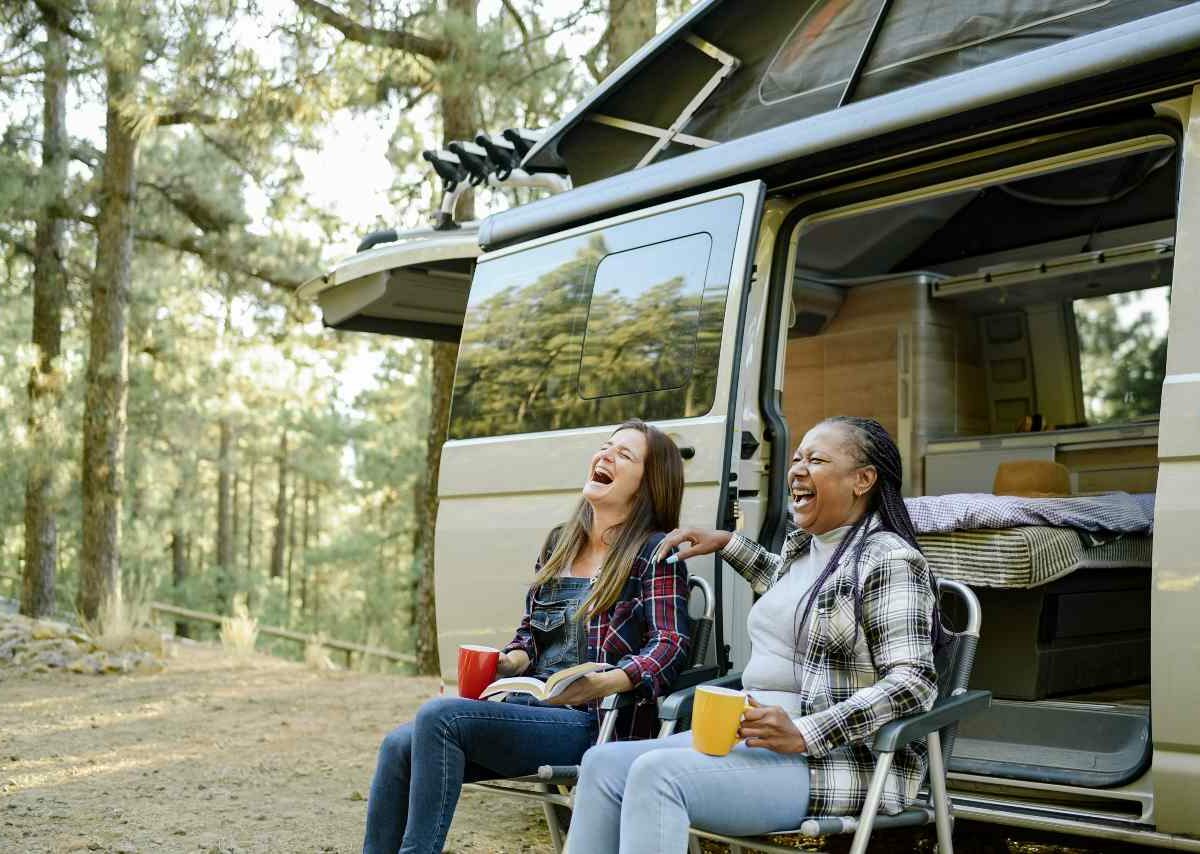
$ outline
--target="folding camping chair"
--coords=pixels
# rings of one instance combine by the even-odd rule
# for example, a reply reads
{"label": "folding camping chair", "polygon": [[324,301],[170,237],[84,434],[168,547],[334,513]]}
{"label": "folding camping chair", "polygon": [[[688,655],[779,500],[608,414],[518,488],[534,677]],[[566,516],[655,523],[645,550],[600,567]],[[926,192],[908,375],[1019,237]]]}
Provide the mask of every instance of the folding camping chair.
{"label": "folding camping chair", "polygon": [[[796,828],[762,837],[738,838],[692,828],[691,854],[699,854],[699,837],[729,843],[732,854],[742,854],[747,850],[793,854],[796,848],[770,840],[775,836],[800,834],[812,837],[854,833],[850,854],[864,854],[873,830],[936,824],[939,854],[952,854],[952,807],[946,792],[946,763],[951,755],[958,722],[989,707],[992,694],[981,690],[967,690],[979,637],[981,611],[977,598],[966,584],[939,578],[939,595],[953,594],[961,599],[967,622],[962,632],[947,632],[948,641],[935,657],[939,686],[938,699],[930,711],[891,722],[879,730],[872,745],[879,758],[859,817],[811,817]],[[877,815],[885,781],[896,750],[923,737],[929,739],[928,794],[897,815]],[[660,714],[664,736],[689,725],[695,687],[670,694],[663,702]],[[741,674],[732,674],[706,684],[741,689]]]}
{"label": "folding camping chair", "polygon": [[[536,774],[467,784],[464,789],[490,791],[542,801],[555,852],[562,852],[570,819],[571,796],[570,791],[578,779],[579,766],[541,766]],[[716,603],[711,586],[702,577],[692,576],[688,579],[689,594],[699,590],[701,602],[700,616],[688,619],[691,644],[687,664],[672,683],[673,696],[698,685],[710,682],[719,672],[717,666],[705,663],[712,636]],[[596,743],[605,743],[612,739],[620,709],[630,706],[635,702],[629,693],[609,695],[601,701],[602,722]],[[510,784],[534,784],[531,788]],[[670,734],[670,730],[660,730],[659,735]]]}

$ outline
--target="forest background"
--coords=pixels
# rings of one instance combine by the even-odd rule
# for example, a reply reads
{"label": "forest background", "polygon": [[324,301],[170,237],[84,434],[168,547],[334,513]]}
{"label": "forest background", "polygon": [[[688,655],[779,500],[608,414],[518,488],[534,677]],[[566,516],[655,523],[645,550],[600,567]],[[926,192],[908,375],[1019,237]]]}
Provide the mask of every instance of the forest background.
{"label": "forest background", "polygon": [[[456,346],[323,329],[316,309],[295,299],[294,289],[378,228],[428,224],[440,190],[419,153],[482,130],[547,126],[688,4],[688,0],[588,0],[542,3],[529,0],[8,0],[0,9],[0,417],[0,595],[19,600],[22,613],[102,617],[119,590],[126,602],[162,601],[227,615],[239,597],[262,623],[417,654],[416,670],[437,673],[431,551],[439,451],[444,435]],[[481,192],[459,204],[460,220],[528,201],[534,191]],[[390,170],[370,172],[355,153],[383,147]],[[179,624],[177,631],[201,636],[203,626]],[[369,658],[360,667],[391,666]]]}

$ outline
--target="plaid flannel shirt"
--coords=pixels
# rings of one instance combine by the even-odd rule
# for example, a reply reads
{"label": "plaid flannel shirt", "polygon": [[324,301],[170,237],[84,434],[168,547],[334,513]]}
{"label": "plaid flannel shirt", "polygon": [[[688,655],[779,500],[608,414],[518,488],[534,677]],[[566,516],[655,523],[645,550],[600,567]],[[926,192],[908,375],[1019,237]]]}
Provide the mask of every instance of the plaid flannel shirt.
{"label": "plaid flannel shirt", "polygon": [[[620,735],[647,735],[657,716],[656,699],[666,692],[685,663],[690,646],[688,619],[688,575],[683,561],[669,566],[664,560],[652,564],[649,559],[665,534],[656,532],[645,543],[636,557],[620,597],[609,611],[589,617],[587,628],[587,660],[612,664],[624,671],[634,686],[632,690],[638,702],[631,716],[623,724]],[[539,653],[536,637],[531,628],[531,617],[540,587],[528,590],[524,615],[513,639],[502,651],[524,650],[529,657],[531,673]],[[599,700],[588,705],[599,716]],[[541,569],[543,557],[535,562],[535,574]]]}
{"label": "plaid flannel shirt", "polygon": [[[922,555],[894,533],[877,531],[868,534],[859,565],[854,565],[855,544],[848,544],[837,568],[817,593],[798,673],[802,715],[794,720],[806,740],[810,780],[810,814],[817,816],[852,815],[861,810],[876,763],[870,740],[889,721],[931,709],[937,695],[931,633],[934,599],[929,571]],[[787,536],[782,556],[773,554],[745,536],[735,534],[721,554],[761,595],[787,572],[793,559],[808,551],[811,535],[797,529]],[[926,772],[927,748],[923,739],[897,751],[883,793],[881,808],[888,813],[900,812],[915,796]],[[862,584],[861,626],[855,627],[855,573]]]}

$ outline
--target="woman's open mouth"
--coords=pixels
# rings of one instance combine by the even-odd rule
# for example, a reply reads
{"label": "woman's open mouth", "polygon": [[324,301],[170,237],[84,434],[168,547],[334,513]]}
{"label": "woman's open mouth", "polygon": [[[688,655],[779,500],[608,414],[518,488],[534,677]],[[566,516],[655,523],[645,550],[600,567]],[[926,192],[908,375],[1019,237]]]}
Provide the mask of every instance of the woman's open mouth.
{"label": "woman's open mouth", "polygon": [[797,487],[794,486],[791,492],[793,504],[797,509],[804,508],[815,500],[815,491],[807,488]]}
{"label": "woman's open mouth", "polygon": [[591,478],[592,482],[598,483],[602,485],[610,485],[613,483],[613,479],[612,475],[605,471],[597,468],[593,470]]}

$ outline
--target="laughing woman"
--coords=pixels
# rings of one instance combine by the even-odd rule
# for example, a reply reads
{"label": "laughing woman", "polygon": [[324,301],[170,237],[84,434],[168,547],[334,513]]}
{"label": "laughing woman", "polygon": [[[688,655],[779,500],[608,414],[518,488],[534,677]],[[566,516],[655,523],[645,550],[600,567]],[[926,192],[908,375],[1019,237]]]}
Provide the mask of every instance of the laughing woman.
{"label": "laughing woman", "polygon": [[526,598],[525,612],[513,640],[501,653],[498,675],[532,675],[542,678],[585,660],[611,663],[615,668],[579,679],[550,705],[512,694],[505,703],[441,697],[423,704],[414,721],[400,726],[383,740],[369,797],[364,854],[428,854],[441,853],[463,782],[531,774],[541,765],[576,765],[598,734],[598,699],[613,693],[632,691],[639,698],[623,728],[643,731],[656,715],[654,699],[669,686],[687,654],[687,576],[683,565],[650,560],[667,531],[677,528],[683,488],[682,462],[678,448],[663,432],[640,421],[629,421],[610,436],[590,460],[580,502],[569,521],[553,531],[535,567],[536,576]]}
{"label": "laughing woman", "polygon": [[[686,851],[689,825],[728,835],[757,835],[796,827],[805,816],[858,814],[875,764],[870,745],[874,732],[891,720],[931,708],[936,695],[932,629],[938,622],[933,584],[900,492],[902,477],[900,452],[884,428],[872,419],[838,417],[820,423],[803,438],[788,473],[796,531],[788,536],[781,556],[771,554],[747,538],[726,532],[689,529],[672,532],[660,548],[690,542],[679,557],[718,552],[762,594],[747,618],[751,650],[742,683],[752,699],[738,735],[745,740],[726,756],[709,756],[692,749],[690,732],[655,741],[607,744],[590,749],[583,762],[570,834],[572,854],[677,854]],[[882,809],[900,812],[915,795],[925,770],[927,753],[923,742],[897,751],[883,794]]]}

